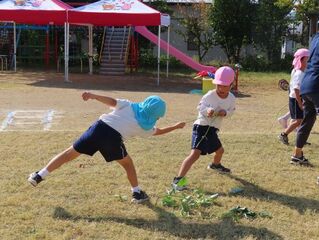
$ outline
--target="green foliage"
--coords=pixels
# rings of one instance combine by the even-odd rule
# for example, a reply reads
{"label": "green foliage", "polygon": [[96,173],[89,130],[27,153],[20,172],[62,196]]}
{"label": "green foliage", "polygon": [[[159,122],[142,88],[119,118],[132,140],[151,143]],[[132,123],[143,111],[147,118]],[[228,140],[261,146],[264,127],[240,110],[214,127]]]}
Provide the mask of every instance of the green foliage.
{"label": "green foliage", "polygon": [[292,6],[289,4],[277,4],[277,0],[260,0],[256,9],[256,15],[254,43],[264,51],[266,52],[267,59],[274,64],[279,64],[280,60],[281,52],[282,37],[285,36],[288,29],[288,26],[292,21],[288,16],[292,9]]}
{"label": "green foliage", "polygon": [[280,59],[275,63],[272,62],[268,60],[265,56],[261,55],[254,56],[250,55],[249,55],[244,58],[240,62],[242,66],[245,71],[263,72],[274,71],[279,71],[290,72],[293,59],[293,55],[287,55],[284,59]]}
{"label": "green foliage", "polygon": [[[173,11],[169,6],[165,0],[152,0],[148,2],[144,2],[144,4],[145,4],[156,10],[157,10],[162,13],[165,13],[171,15],[173,14]],[[150,48],[150,46],[153,46],[148,39],[146,39],[143,37],[139,37],[139,45],[143,48]],[[157,35],[158,33],[158,27],[156,26],[149,26],[148,29],[149,30],[153,33]],[[167,30],[167,28],[163,27],[161,28],[161,32],[166,32]]]}
{"label": "green foliage", "polygon": [[184,38],[185,42],[191,42],[195,45],[200,63],[204,57],[214,44],[214,39],[211,27],[210,26],[210,22],[209,17],[211,8],[210,5],[203,2],[199,2],[201,3],[192,4],[187,7],[178,4],[178,13],[175,14],[178,19],[179,23],[186,29],[184,30],[176,30],[176,32]]}
{"label": "green foliage", "polygon": [[[178,209],[181,216],[186,217],[193,215],[205,216],[209,215],[207,213],[203,212],[203,208],[210,207],[208,206],[214,205],[213,204],[215,200],[218,196],[218,194],[208,195],[204,194],[206,193],[200,189],[195,189],[189,194],[184,193],[186,192],[177,192],[173,190],[169,190],[166,195],[162,198],[162,205],[168,207],[176,208]],[[180,184],[183,185],[183,183]]]}
{"label": "green foliage", "polygon": [[[293,2],[296,13],[296,20],[302,22],[302,32],[300,37],[300,41],[302,45],[308,45],[309,39],[309,32],[310,24],[309,17],[314,13],[318,13],[319,11],[319,2],[316,0],[290,0]],[[284,0],[278,0],[280,2]]]}
{"label": "green foliage", "polygon": [[153,8],[161,12],[161,13],[165,13],[171,15],[173,14],[173,11],[169,6],[166,1],[162,0],[152,0],[148,2],[145,2],[145,4],[146,4],[152,8]]}
{"label": "green foliage", "polygon": [[252,220],[257,218],[259,216],[265,218],[272,218],[271,214],[269,212],[265,211],[263,211],[258,213],[251,210],[246,207],[243,207],[237,206],[231,209],[227,212],[222,215],[222,218],[229,218],[236,222],[239,222],[240,219],[244,218]]}
{"label": "green foliage", "polygon": [[[299,20],[303,20],[306,17],[310,15],[308,14],[317,13],[319,10],[319,2],[316,0],[290,0],[296,9],[297,14],[297,18],[298,16]],[[283,4],[281,3],[289,0],[287,0],[278,0],[278,4]]]}
{"label": "green foliage", "polygon": [[253,9],[254,5],[252,4],[250,0],[215,0],[210,17],[211,25],[212,29],[213,27],[215,44],[221,46],[225,52],[227,56],[229,63],[238,63],[240,56],[240,51],[243,45],[247,44],[251,42],[251,36],[253,17]]}
{"label": "green foliage", "polygon": [[[140,51],[139,61],[139,65],[145,67],[143,68],[148,68],[152,67],[152,68],[157,66],[157,56],[155,56],[152,49],[146,49],[142,48]],[[178,60],[174,57],[169,57],[169,64],[170,68],[177,69],[183,68],[186,66],[183,64]],[[165,55],[161,55],[160,58],[160,65],[162,66],[166,65],[167,60],[167,56]]]}

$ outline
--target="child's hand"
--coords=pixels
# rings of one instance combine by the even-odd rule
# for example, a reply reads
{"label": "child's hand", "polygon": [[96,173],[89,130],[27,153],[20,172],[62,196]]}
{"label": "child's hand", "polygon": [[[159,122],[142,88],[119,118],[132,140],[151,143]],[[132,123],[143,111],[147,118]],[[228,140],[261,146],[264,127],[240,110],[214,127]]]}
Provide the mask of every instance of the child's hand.
{"label": "child's hand", "polygon": [[214,113],[214,110],[212,108],[208,108],[207,111],[207,117],[213,117]]}
{"label": "child's hand", "polygon": [[84,92],[83,94],[82,92],[82,97],[84,101],[86,101],[90,99],[91,97],[91,93],[89,92]]}
{"label": "child's hand", "polygon": [[187,124],[184,122],[180,122],[175,125],[176,129],[180,129],[185,127],[184,126]]}
{"label": "child's hand", "polygon": [[227,112],[224,110],[220,110],[217,115],[223,117],[227,115]]}

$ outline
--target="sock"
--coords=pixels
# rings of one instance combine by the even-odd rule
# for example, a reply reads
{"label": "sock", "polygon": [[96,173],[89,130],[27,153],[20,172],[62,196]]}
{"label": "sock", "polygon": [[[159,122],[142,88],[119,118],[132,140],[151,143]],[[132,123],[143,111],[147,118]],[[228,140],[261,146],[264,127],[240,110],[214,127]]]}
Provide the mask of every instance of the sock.
{"label": "sock", "polygon": [[133,187],[131,188],[132,192],[135,192],[140,193],[141,189],[139,186],[135,186],[137,187]]}
{"label": "sock", "polygon": [[39,174],[43,180],[48,174],[49,176],[49,173],[47,169],[45,168],[44,168],[38,172],[38,176]]}

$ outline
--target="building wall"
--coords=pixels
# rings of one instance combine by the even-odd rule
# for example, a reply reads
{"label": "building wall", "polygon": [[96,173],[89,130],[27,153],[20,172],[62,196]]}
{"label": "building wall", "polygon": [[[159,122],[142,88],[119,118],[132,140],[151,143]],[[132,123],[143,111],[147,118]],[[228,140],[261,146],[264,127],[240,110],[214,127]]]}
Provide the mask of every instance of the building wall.
{"label": "building wall", "polygon": [[[181,35],[176,32],[178,30],[185,31],[185,28],[179,23],[178,18],[178,13],[179,11],[176,5],[169,6],[175,11],[172,17],[171,15],[170,36],[170,44],[174,47],[183,52],[189,56],[198,60],[197,51],[187,50],[187,43]],[[204,62],[208,63],[212,61],[227,62],[227,57],[223,49],[219,46],[212,46],[212,48],[208,51],[203,60]],[[243,48],[241,53],[242,57],[249,55],[255,55],[256,53],[255,49],[251,46],[246,46],[248,47]],[[161,32],[161,39],[167,42],[168,31],[164,31],[166,32]],[[154,47],[154,54],[157,54],[157,47]],[[166,52],[161,49],[161,54],[166,54]],[[167,29],[166,27],[162,27],[162,29]],[[184,6],[187,7],[187,5]]]}

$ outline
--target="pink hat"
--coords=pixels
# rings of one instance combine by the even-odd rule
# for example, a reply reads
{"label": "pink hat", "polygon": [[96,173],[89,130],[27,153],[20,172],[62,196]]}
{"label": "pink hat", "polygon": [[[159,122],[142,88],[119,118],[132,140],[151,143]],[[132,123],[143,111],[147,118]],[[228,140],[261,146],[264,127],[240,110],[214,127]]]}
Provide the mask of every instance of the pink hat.
{"label": "pink hat", "polygon": [[227,66],[222,67],[218,68],[216,72],[215,73],[215,77],[212,82],[217,85],[230,86],[234,79],[235,74],[233,69]]}
{"label": "pink hat", "polygon": [[300,49],[299,49],[295,52],[294,56],[294,60],[293,60],[292,64],[296,70],[300,69],[301,67],[301,59],[304,57],[309,57],[310,53],[308,49],[302,48]]}

